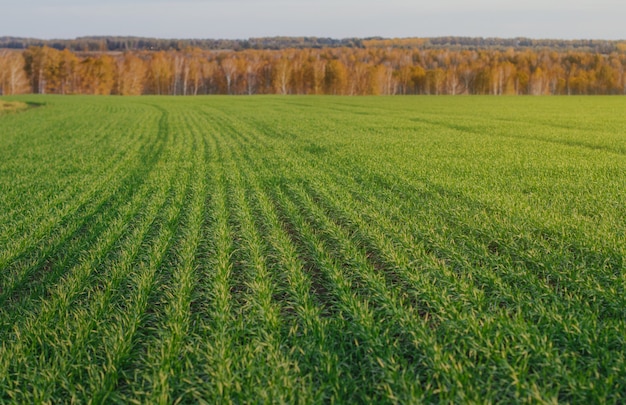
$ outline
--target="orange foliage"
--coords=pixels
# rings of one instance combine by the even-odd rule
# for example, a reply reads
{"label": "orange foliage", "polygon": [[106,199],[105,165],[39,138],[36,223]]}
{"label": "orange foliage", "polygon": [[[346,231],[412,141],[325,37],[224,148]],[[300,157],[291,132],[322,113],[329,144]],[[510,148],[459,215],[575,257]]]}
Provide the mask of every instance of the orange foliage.
{"label": "orange foliage", "polygon": [[[364,40],[366,48],[340,48],[226,51],[207,51],[196,48],[174,51],[80,54],[43,47],[31,47],[23,53],[25,73],[33,93],[85,94],[161,94],[184,95],[211,94],[323,94],[347,95],[392,94],[490,94],[494,95],[517,94],[543,95],[548,94],[626,94],[626,53],[617,51],[608,55],[584,51],[518,50],[511,48],[504,50],[487,49],[477,50],[415,49],[420,39]],[[10,70],[0,56],[0,78]]]}

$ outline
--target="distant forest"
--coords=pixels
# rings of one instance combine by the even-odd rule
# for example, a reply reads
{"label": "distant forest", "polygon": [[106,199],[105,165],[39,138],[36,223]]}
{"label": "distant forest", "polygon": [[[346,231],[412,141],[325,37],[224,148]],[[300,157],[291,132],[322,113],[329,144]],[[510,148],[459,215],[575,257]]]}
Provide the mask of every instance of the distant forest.
{"label": "distant forest", "polygon": [[230,50],[237,51],[250,49],[261,50],[278,50],[292,48],[301,49],[310,48],[314,49],[331,48],[364,48],[379,47],[463,50],[494,49],[504,50],[510,48],[523,49],[579,50],[604,54],[609,54],[618,50],[625,45],[626,41],[592,40],[565,40],[513,38],[446,37],[387,39],[380,37],[339,39],[312,37],[269,37],[242,39],[168,39],[114,36],[92,36],[73,39],[54,39],[50,40],[10,37],[0,37],[0,48],[13,49],[26,49],[33,46],[38,47],[45,46],[59,50],[67,49],[74,52],[172,51],[180,51],[190,48],[198,48],[204,50]]}
{"label": "distant forest", "polygon": [[0,95],[25,93],[142,95],[149,94],[189,95],[210,94],[295,94],[384,95],[414,94],[451,95],[471,94],[518,95],[626,94],[626,41],[576,40],[552,40],[448,37],[391,39],[377,38],[359,38],[339,39],[304,37],[253,38],[244,40],[181,40],[123,37],[87,37],[70,40],[48,40],[0,37]]}

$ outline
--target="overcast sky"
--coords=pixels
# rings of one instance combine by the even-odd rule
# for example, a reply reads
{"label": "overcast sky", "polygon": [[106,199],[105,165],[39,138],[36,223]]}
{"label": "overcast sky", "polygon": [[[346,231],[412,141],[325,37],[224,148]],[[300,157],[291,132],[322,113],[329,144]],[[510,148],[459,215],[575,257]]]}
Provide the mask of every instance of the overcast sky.
{"label": "overcast sky", "polygon": [[438,0],[422,1],[398,0],[105,0],[0,0],[0,36],[11,36],[45,38],[69,38],[92,35],[125,35],[167,38],[245,38],[267,36],[311,36],[339,38],[380,36],[389,37],[473,36],[492,37],[519,37],[569,39],[626,39],[626,0]]}

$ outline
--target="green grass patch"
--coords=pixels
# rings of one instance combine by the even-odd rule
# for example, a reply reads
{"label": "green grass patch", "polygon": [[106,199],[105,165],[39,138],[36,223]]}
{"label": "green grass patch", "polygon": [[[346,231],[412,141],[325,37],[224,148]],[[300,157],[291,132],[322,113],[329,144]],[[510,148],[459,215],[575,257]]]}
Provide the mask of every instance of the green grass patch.
{"label": "green grass patch", "polygon": [[626,102],[620,97],[501,98],[497,97],[140,97],[136,98],[21,96],[10,104],[47,106],[24,114],[2,114],[0,122],[0,220],[0,403],[261,403],[626,403]]}

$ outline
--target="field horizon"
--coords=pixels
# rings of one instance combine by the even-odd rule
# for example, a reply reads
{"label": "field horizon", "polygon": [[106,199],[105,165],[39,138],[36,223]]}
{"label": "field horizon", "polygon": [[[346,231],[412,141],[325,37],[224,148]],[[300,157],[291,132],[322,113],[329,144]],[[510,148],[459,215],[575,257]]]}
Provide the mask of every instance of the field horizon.
{"label": "field horizon", "polygon": [[626,399],[626,204],[626,98],[606,96],[498,97],[298,96],[60,96],[24,95],[0,98],[38,107],[0,113],[0,403],[224,403],[259,402],[314,403],[624,403]]}

